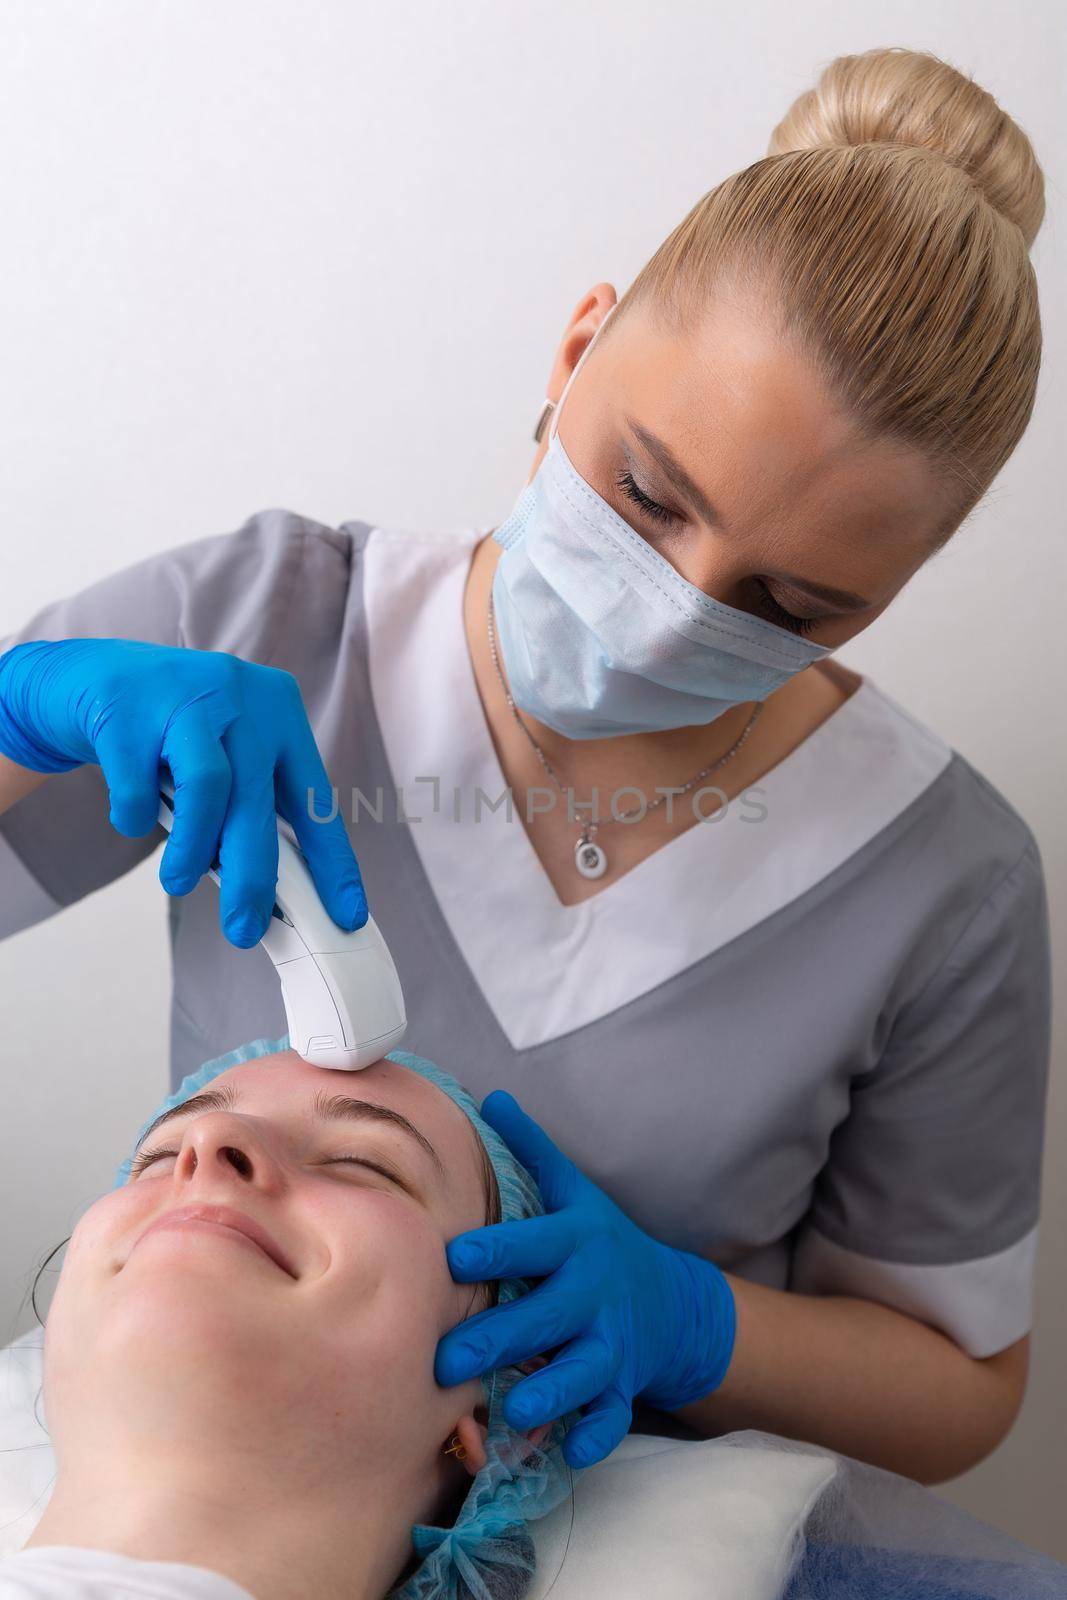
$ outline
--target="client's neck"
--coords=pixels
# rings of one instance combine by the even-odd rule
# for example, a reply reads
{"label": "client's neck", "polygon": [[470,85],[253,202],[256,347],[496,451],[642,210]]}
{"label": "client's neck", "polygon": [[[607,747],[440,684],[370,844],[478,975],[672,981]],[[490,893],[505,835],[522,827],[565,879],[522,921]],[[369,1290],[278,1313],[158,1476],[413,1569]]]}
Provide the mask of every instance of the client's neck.
{"label": "client's neck", "polygon": [[182,1562],[216,1571],[245,1588],[257,1600],[291,1600],[295,1594],[315,1595],[315,1600],[382,1600],[410,1553],[410,1526],[401,1509],[406,1498],[369,1457],[362,1477],[346,1472],[344,1482],[308,1481],[303,1460],[293,1474],[279,1450],[266,1461],[252,1460],[246,1450],[208,1439],[194,1458],[183,1460],[169,1452],[140,1457],[110,1450],[106,1459],[86,1455],[73,1464],[62,1462],[52,1497],[27,1546],[81,1546],[155,1561]]}

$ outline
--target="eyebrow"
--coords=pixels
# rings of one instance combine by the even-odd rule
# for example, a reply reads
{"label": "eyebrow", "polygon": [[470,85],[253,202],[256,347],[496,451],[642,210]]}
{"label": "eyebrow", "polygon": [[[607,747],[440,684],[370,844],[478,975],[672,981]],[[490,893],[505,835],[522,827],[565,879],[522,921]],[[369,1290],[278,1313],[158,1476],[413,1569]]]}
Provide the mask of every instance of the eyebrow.
{"label": "eyebrow", "polygon": [[636,439],[662,470],[672,485],[707,522],[723,529],[727,527],[726,521],[691,477],[673,455],[666,444],[636,420],[628,416],[623,419]]}
{"label": "eyebrow", "polygon": [[[427,1153],[442,1179],[446,1176],[443,1164],[433,1145],[409,1119],[397,1110],[377,1103],[341,1095],[330,1095],[320,1089],[312,1103],[316,1117],[322,1122],[348,1121],[382,1123],[397,1127],[416,1142]],[[134,1154],[138,1152],[147,1139],[166,1123],[190,1113],[211,1110],[235,1110],[241,1099],[232,1084],[217,1089],[207,1089],[161,1114],[149,1127],[138,1142]]]}
{"label": "eyebrow", "polygon": [[[729,526],[725,519],[673,455],[665,443],[636,420],[628,416],[623,419],[637,441],[657,464],[670,483],[709,524],[724,530]],[[849,610],[867,609],[874,603],[857,592],[816,583],[796,575],[780,573],[766,573],[771,577],[815,599]]]}

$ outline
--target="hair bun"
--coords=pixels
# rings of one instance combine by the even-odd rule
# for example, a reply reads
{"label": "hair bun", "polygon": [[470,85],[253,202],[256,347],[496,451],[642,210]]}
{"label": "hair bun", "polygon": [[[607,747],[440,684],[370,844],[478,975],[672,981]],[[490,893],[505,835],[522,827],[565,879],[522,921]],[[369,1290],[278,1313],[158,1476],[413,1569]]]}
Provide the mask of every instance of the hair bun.
{"label": "hair bun", "polygon": [[984,88],[931,53],[892,47],[837,57],[822,72],[815,86],[798,97],[770,137],[768,156],[814,147],[886,143],[919,147],[936,152],[968,175],[995,209],[1019,227],[1029,248],[1039,229],[1045,212],[1043,175],[1028,136]]}

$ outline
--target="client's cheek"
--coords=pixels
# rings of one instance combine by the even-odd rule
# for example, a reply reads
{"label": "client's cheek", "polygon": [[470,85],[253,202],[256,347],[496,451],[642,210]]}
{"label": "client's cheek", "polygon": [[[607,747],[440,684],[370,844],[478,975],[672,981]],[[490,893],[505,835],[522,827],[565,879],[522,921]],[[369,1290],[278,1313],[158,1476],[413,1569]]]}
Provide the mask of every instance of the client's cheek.
{"label": "client's cheek", "polygon": [[62,1257],[62,1265],[45,1316],[45,1387],[52,1400],[51,1411],[56,1417],[72,1413],[71,1398],[83,1398],[85,1357],[99,1333],[106,1315],[108,1294],[123,1257],[122,1241],[128,1234],[128,1198],[119,1190],[98,1200],[76,1223]]}
{"label": "client's cheek", "polygon": [[123,1188],[100,1199],[79,1219],[66,1246],[61,1277],[70,1283],[91,1271],[101,1275],[110,1275],[117,1271],[131,1242],[137,1235],[138,1227],[145,1224],[147,1213],[143,1203],[139,1206],[131,1203],[132,1198]]}
{"label": "client's cheek", "polygon": [[438,1339],[459,1324],[487,1310],[496,1303],[497,1283],[457,1283],[452,1277],[448,1267],[447,1256],[442,1252],[441,1270],[435,1281],[438,1292],[436,1322],[436,1330]]}
{"label": "client's cheek", "polygon": [[[399,1427],[409,1427],[416,1436],[425,1428],[438,1392],[433,1371],[437,1342],[449,1324],[448,1306],[456,1302],[439,1227],[431,1227],[413,1210],[407,1217],[380,1207],[367,1207],[339,1246],[330,1271],[335,1281],[310,1286],[309,1305],[314,1304],[318,1374],[329,1374],[325,1387],[335,1394],[347,1395],[369,1429],[380,1425],[384,1434],[394,1439]],[[451,1418],[441,1420],[442,1437]]]}
{"label": "client's cheek", "polygon": [[449,1277],[444,1308],[445,1327],[452,1327],[459,1321],[468,1319],[496,1304],[495,1283],[471,1283],[457,1284]]}
{"label": "client's cheek", "polygon": [[446,1285],[451,1282],[440,1233],[423,1210],[387,1194],[368,1192],[333,1219],[328,1236],[331,1242],[331,1289],[359,1316],[411,1329],[430,1326]]}

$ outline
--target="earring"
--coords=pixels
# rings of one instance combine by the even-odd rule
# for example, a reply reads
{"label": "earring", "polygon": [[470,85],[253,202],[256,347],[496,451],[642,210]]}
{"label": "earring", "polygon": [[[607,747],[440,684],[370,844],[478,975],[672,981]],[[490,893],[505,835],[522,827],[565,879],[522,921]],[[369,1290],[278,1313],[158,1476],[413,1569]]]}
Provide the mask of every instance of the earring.
{"label": "earring", "polygon": [[460,1441],[458,1435],[453,1434],[450,1445],[444,1451],[445,1454],[454,1454],[457,1461],[462,1461],[466,1459],[467,1453]]}
{"label": "earring", "polygon": [[533,436],[535,443],[540,444],[544,433],[545,427],[552,412],[555,408],[555,402],[546,398],[536,425]]}

